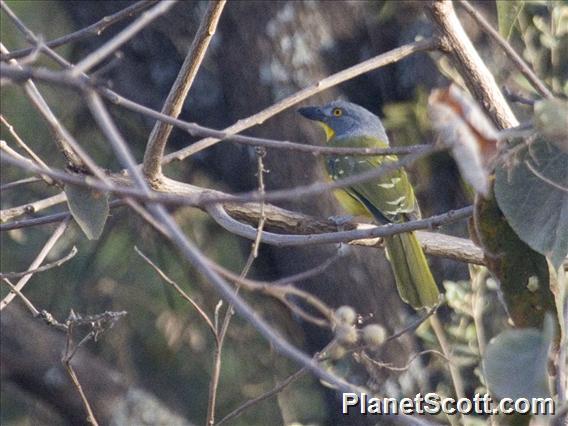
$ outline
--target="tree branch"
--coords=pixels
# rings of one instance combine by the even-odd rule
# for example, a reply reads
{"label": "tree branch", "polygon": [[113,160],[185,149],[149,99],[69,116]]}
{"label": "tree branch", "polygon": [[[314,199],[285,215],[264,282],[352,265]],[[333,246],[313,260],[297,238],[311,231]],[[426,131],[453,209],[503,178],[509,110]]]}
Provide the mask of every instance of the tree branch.
{"label": "tree branch", "polygon": [[[32,263],[28,269],[31,270],[38,268],[45,259],[53,247],[66,230],[70,220],[66,220],[61,222]],[[0,312],[13,300],[16,295],[16,292],[9,292],[0,302]],[[29,274],[22,277],[14,287],[20,292],[34,274]]]}
{"label": "tree branch", "polygon": [[483,16],[480,12],[479,12],[466,0],[458,0],[459,3],[463,8],[490,36],[503,50],[507,56],[531,84],[540,95],[546,98],[554,98],[553,94],[546,86],[530,67],[505,39],[499,34]]}
{"label": "tree branch", "polygon": [[[95,23],[74,32],[50,41],[44,42],[45,47],[56,48],[66,44],[78,41],[95,36],[99,36],[107,29],[111,26],[124,20],[140,13],[158,1],[159,0],[142,0],[119,11],[114,14],[105,16]],[[16,50],[10,53],[0,55],[0,60],[3,61],[20,58],[30,54],[34,51],[35,47]],[[18,25],[17,21],[14,21],[20,30],[26,34],[27,41],[34,40],[26,33],[29,31],[25,25]]]}
{"label": "tree branch", "polygon": [[73,77],[77,77],[86,72],[104,59],[133,37],[155,19],[166,12],[176,4],[177,0],[164,0],[155,5],[152,9],[143,13],[139,18],[102,46],[90,54],[75,65],[69,73]]}
{"label": "tree branch", "polygon": [[[398,61],[417,52],[431,50],[439,46],[436,39],[430,38],[410,43],[379,55],[325,78],[277,102],[265,109],[255,114],[237,122],[223,130],[224,133],[231,134],[237,133],[264,122],[268,119],[288,108],[316,94],[336,85],[373,70]],[[215,138],[206,138],[176,152],[165,156],[163,160],[166,164],[175,160],[182,160],[221,141]]]}
{"label": "tree branch", "polygon": [[[61,125],[57,119],[42,95],[32,80],[26,80],[24,83],[24,89],[26,94],[34,108],[39,112],[46,122],[52,134],[59,149],[63,154],[67,160],[75,169],[80,170],[86,168],[80,157],[68,144],[69,134]],[[17,61],[12,59],[10,62],[16,69],[23,70],[22,66],[19,65]],[[5,53],[9,52],[2,43],[0,43],[0,52]]]}
{"label": "tree branch", "polygon": [[4,273],[0,272],[0,279],[7,278],[19,278],[24,276],[41,272],[60,266],[74,257],[77,253],[77,249],[74,245],[72,249],[68,254],[62,258],[58,260],[44,265],[34,269],[29,269],[25,271],[21,272],[10,272]]}
{"label": "tree branch", "polygon": [[[161,113],[176,118],[178,117],[204,57],[210,42],[214,34],[225,4],[227,0],[211,0],[183,64],[163,106]],[[161,164],[167,140],[174,127],[159,120],[155,125],[149,137],[144,157],[143,172],[149,181],[160,178],[162,173]]]}
{"label": "tree branch", "polygon": [[[350,148],[323,146],[314,146],[301,143],[233,134],[228,133],[174,118],[132,101],[106,88],[97,86],[86,76],[77,79],[61,73],[45,69],[25,67],[18,69],[0,63],[0,72],[3,77],[18,82],[22,82],[32,78],[82,91],[88,89],[94,89],[114,104],[149,117],[174,126],[188,132],[193,136],[200,136],[226,141],[252,146],[260,146],[273,149],[282,149],[310,153],[314,155],[396,155],[413,153],[427,149],[430,145],[424,145],[403,146],[384,148]],[[164,157],[175,155],[178,151]]]}
{"label": "tree branch", "polygon": [[440,49],[447,54],[464,79],[468,88],[475,98],[479,100],[499,129],[518,126],[518,122],[499,89],[498,85],[465,32],[455,12],[452,2],[448,0],[430,0],[425,3],[425,10],[440,36]]}

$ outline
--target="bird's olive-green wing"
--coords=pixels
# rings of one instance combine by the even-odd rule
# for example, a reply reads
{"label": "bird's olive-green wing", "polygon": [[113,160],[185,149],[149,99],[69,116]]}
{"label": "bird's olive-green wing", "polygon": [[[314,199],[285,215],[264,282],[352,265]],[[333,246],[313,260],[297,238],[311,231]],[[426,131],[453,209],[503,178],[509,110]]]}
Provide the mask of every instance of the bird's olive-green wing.
{"label": "bird's olive-green wing", "polygon": [[[362,203],[376,219],[380,221],[399,222],[418,217],[420,214],[413,190],[405,171],[400,168],[373,180],[351,186],[345,189],[348,193]],[[328,160],[328,170],[333,180],[361,174],[380,167],[384,163],[397,161],[397,156],[338,156]]]}

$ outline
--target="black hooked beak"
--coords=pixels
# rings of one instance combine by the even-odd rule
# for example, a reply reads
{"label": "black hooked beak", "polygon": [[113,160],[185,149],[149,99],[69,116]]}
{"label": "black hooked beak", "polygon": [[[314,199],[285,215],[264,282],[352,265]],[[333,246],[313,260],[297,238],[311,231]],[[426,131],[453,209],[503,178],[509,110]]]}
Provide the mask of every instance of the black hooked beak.
{"label": "black hooked beak", "polygon": [[325,118],[325,115],[320,107],[313,106],[309,106],[307,107],[303,107],[298,109],[298,113],[299,113],[306,118],[311,120],[323,122]]}

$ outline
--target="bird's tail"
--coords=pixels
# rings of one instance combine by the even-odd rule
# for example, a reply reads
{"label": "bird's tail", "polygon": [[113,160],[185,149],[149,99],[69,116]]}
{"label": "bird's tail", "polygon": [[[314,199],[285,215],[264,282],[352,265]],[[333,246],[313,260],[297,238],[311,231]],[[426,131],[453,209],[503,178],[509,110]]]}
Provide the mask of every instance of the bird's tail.
{"label": "bird's tail", "polygon": [[387,253],[393,269],[399,294],[402,299],[416,309],[435,306],[439,300],[439,292],[429,267],[425,256],[414,233],[410,232],[395,235],[385,239]]}

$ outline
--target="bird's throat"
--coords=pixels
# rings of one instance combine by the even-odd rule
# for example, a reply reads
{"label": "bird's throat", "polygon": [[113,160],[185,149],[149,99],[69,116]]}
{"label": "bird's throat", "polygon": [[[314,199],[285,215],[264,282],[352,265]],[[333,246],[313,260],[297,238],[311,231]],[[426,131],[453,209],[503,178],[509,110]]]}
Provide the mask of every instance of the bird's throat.
{"label": "bird's throat", "polygon": [[325,132],[326,138],[326,142],[328,142],[335,136],[335,132],[334,131],[331,127],[326,124],[322,122],[318,122],[324,130]]}

